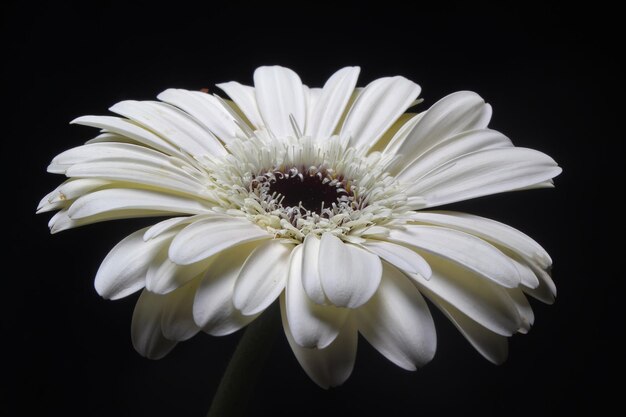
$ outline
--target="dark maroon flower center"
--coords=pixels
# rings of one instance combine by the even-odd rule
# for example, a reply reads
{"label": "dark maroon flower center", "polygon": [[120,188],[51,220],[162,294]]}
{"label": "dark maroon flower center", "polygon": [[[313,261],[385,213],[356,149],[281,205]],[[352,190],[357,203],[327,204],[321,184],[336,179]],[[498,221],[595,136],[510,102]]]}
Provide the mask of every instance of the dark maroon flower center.
{"label": "dark maroon flower center", "polygon": [[341,201],[347,201],[348,197],[348,193],[343,187],[343,183],[339,181],[333,181],[322,175],[304,175],[300,174],[295,176],[283,175],[269,181],[269,194],[277,193],[282,196],[282,207],[297,207],[300,205],[305,209],[318,214],[322,214],[323,208],[332,208],[333,204],[337,204]]}

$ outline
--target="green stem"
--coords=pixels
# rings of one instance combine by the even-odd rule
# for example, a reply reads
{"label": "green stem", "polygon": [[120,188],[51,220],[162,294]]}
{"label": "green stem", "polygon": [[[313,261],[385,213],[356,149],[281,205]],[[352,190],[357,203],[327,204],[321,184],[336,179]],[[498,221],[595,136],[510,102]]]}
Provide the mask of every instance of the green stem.
{"label": "green stem", "polygon": [[253,392],[264,365],[270,352],[280,325],[280,314],[277,301],[248,326],[239,343],[220,382],[208,413],[206,417],[239,417],[244,416],[247,404]]}

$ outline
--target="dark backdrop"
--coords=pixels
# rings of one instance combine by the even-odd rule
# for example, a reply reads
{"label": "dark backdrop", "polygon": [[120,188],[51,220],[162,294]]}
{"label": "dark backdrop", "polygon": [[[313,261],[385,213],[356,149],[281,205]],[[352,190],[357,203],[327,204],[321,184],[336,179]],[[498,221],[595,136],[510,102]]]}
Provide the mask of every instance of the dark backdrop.
{"label": "dark backdrop", "polygon": [[320,6],[317,2],[267,3],[250,8],[243,3],[206,1],[202,7],[190,7],[176,1],[164,7],[151,2],[136,4],[69,2],[46,5],[2,3],[2,95],[5,108],[2,126],[2,157],[5,172],[4,225],[9,227],[3,274],[2,307],[3,383],[1,408],[4,415],[157,416],[203,416],[241,333],[217,339],[203,334],[178,346],[165,360],[151,361],[137,356],[130,343],[129,326],[136,295],[114,303],[100,299],[93,288],[93,278],[100,261],[118,240],[149,221],[123,221],[90,226],[49,237],[46,225],[49,215],[34,216],[37,201],[63,179],[44,172],[52,156],[93,136],[96,130],[68,125],[69,121],[82,114],[105,114],[109,106],[122,99],[150,99],[167,87],[197,89],[230,79],[250,83],[255,66],[277,63],[295,69],[308,85],[319,86],[336,69],[349,64],[362,66],[361,85],[381,76],[400,74],[421,83],[426,107],[446,94],[463,88],[477,91],[495,107],[492,126],[510,136],[517,145],[539,149],[554,157],[564,169],[556,188],[495,196],[459,204],[455,208],[501,220],[526,232],[545,246],[552,256],[559,297],[553,307],[534,303],[538,320],[529,335],[512,337],[509,362],[497,367],[482,359],[442,316],[434,312],[438,334],[438,352],[431,364],[412,374],[395,367],[361,339],[355,371],[344,386],[324,392],[306,378],[280,334],[250,406],[249,416],[385,415],[408,416],[453,415],[503,415],[594,414],[609,405],[617,388],[608,380],[621,364],[615,335],[623,333],[623,310],[618,308],[623,278],[623,221],[618,217],[624,193],[624,136],[620,125],[624,106],[617,101],[624,85],[616,60],[624,48],[618,47],[615,11],[598,9],[594,11],[555,6],[492,8],[446,6],[438,10],[381,2],[372,8],[363,4]]}

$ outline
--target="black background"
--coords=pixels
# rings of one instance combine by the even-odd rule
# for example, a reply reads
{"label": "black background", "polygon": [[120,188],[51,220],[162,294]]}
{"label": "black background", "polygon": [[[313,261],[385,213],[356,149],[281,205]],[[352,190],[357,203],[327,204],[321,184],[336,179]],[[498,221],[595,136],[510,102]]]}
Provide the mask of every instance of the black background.
{"label": "black background", "polygon": [[511,338],[509,361],[497,367],[482,359],[442,316],[434,311],[438,334],[438,352],[432,363],[412,374],[395,367],[361,339],[354,373],[342,388],[322,391],[306,377],[280,334],[249,409],[249,415],[395,415],[399,416],[596,414],[609,408],[620,385],[609,382],[621,365],[615,336],[623,334],[623,310],[618,308],[623,278],[623,229],[622,211],[624,168],[623,104],[619,103],[623,82],[617,60],[624,50],[619,45],[616,12],[594,4],[594,11],[558,6],[483,8],[473,5],[435,9],[380,2],[371,8],[362,3],[322,6],[316,2],[264,3],[254,6],[208,1],[198,8],[182,4],[65,2],[36,7],[33,3],[2,3],[2,95],[5,108],[2,126],[2,159],[5,171],[4,224],[9,226],[2,295],[3,384],[2,415],[161,416],[203,416],[241,333],[219,339],[203,335],[181,344],[163,361],[150,361],[133,352],[128,331],[136,295],[116,302],[102,301],[93,288],[93,278],[101,260],[115,243],[150,220],[97,224],[49,237],[46,225],[49,215],[33,215],[39,199],[63,179],[44,172],[52,156],[95,135],[94,129],[67,125],[70,120],[84,114],[105,114],[110,105],[124,99],[151,99],[167,87],[198,89],[231,79],[250,84],[253,70],[262,64],[280,64],[296,70],[307,84],[319,87],[334,70],[346,65],[361,65],[360,86],[380,76],[401,74],[421,84],[426,107],[450,92],[462,89],[476,90],[494,106],[492,126],[510,136],[518,146],[536,148],[554,157],[564,169],[553,190],[537,190],[483,198],[453,207],[509,223],[537,239],[552,254],[559,295],[553,307],[534,303],[537,319],[531,334]]}

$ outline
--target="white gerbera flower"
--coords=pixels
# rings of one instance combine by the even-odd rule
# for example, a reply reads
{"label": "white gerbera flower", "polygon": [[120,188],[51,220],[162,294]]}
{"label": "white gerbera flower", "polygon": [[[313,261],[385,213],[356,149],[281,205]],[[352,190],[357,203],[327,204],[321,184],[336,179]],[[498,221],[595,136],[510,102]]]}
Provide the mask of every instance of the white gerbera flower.
{"label": "white gerbera flower", "polygon": [[358,332],[393,363],[410,371],[431,361],[436,349],[436,334],[425,296],[445,314],[482,355],[498,364],[507,356],[507,336],[528,331],[534,319],[526,294],[551,303],[556,289],[548,273],[552,259],[535,241],[509,226],[477,216],[447,211],[425,211],[435,206],[506,191],[550,186],[561,170],[551,158],[541,152],[515,147],[505,135],[487,128],[492,110],[476,93],[462,91],[447,96],[420,114],[404,114],[416,102],[421,87],[401,76],[377,79],[362,89],[355,88],[360,69],[351,66],[335,73],[321,89],[305,87],[295,72],[281,67],[260,67],[254,74],[254,88],[233,82],[218,85],[232,101],[198,91],[168,89],[154,101],[123,101],[110,109],[121,116],[84,116],[73,122],[100,128],[102,133],[85,144],[62,153],[53,160],[48,170],[70,178],[42,200],[39,211],[59,210],[49,222],[52,233],[110,219],[177,215],[129,235],[108,254],[97,274],[94,285],[101,296],[115,300],[143,289],[132,320],[132,340],[139,354],[156,359],[201,330],[213,335],[226,335],[244,327],[279,298],[285,333],[298,360],[312,380],[324,387],[342,384],[354,368]]}

